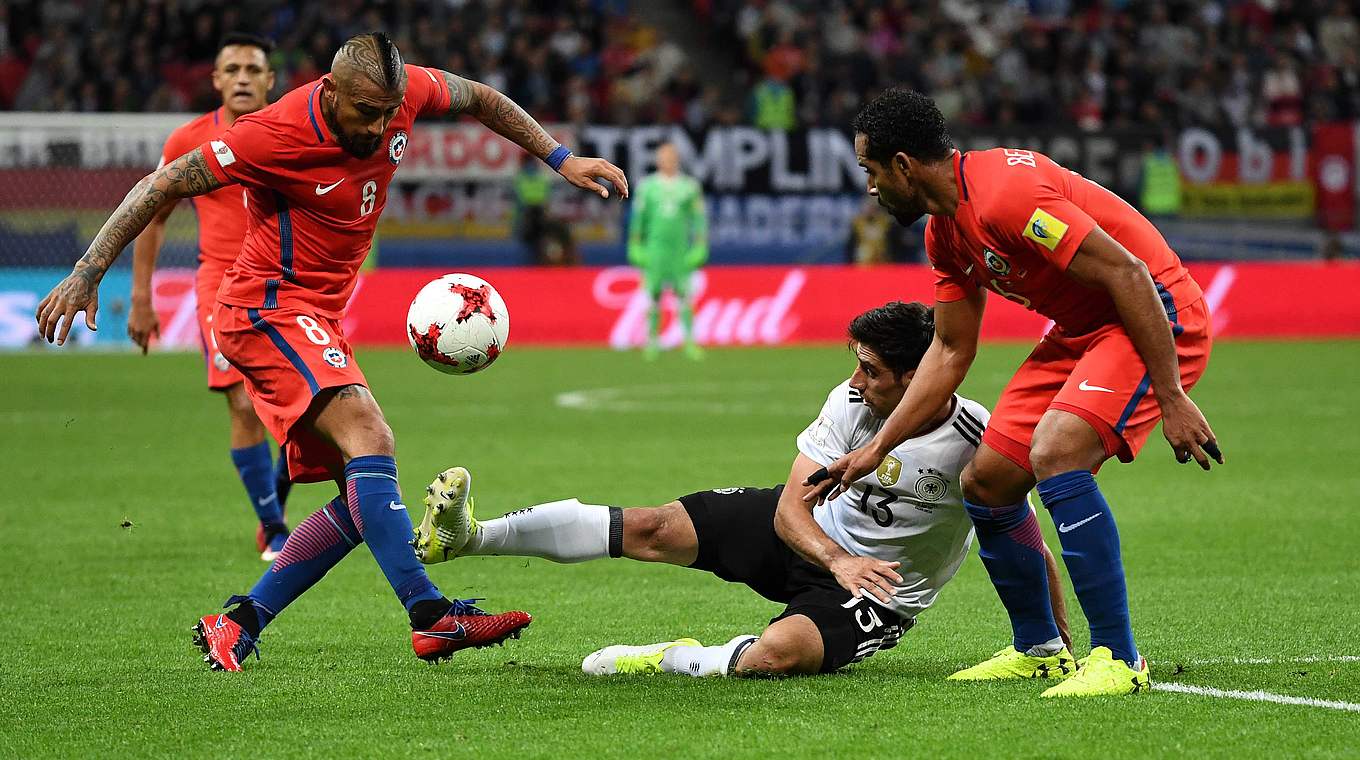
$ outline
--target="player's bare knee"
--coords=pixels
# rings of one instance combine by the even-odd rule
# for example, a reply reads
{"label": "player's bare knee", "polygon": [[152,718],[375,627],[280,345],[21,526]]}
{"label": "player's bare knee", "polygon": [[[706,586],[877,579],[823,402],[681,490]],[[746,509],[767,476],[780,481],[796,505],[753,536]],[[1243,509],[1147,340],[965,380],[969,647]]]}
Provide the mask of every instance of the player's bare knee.
{"label": "player's bare knee", "polygon": [[677,501],[664,506],[653,508],[632,508],[623,510],[624,526],[624,537],[623,548],[625,556],[641,561],[664,562],[677,562],[677,557],[691,551],[696,541],[693,528],[689,523],[688,515]]}
{"label": "player's bare knee", "polygon": [[960,477],[960,485],[965,499],[974,504],[985,506],[999,507],[1016,501],[1011,498],[1010,489],[1000,474],[972,461],[965,468]]}
{"label": "player's bare knee", "polygon": [[795,675],[816,673],[816,668],[811,667],[810,659],[802,649],[792,642],[781,640],[767,642],[764,636],[749,647],[742,655],[734,670],[740,675],[771,676]]}
{"label": "player's bare knee", "polygon": [[1104,458],[1104,449],[1099,436],[1089,423],[1074,414],[1052,412],[1045,415],[1035,429],[1030,450],[1030,464],[1036,477],[1040,480],[1071,471],[1094,469]]}

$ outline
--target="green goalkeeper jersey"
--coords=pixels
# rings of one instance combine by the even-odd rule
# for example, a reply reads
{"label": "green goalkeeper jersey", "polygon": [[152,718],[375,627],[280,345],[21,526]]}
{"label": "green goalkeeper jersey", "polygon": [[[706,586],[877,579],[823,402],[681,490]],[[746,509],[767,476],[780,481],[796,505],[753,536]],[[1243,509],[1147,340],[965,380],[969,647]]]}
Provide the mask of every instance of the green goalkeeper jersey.
{"label": "green goalkeeper jersey", "polygon": [[628,257],[631,263],[643,269],[653,278],[671,279],[686,275],[704,264],[708,256],[706,212],[699,183],[692,178],[679,174],[670,177],[655,173],[644,178],[634,197],[629,227]]}

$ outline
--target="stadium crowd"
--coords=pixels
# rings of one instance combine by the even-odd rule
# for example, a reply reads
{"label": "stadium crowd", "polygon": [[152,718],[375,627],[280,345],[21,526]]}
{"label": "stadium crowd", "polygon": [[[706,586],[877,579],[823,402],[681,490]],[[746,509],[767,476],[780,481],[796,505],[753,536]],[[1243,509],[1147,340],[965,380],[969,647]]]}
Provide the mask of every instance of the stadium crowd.
{"label": "stadium crowd", "polygon": [[230,30],[265,35],[278,43],[270,59],[278,76],[276,92],[284,92],[325,72],[339,43],[354,33],[375,29],[388,30],[409,61],[445,68],[487,82],[546,120],[610,122],[629,119],[634,104],[667,105],[653,95],[658,89],[684,92],[683,52],[629,14],[627,3],[620,0],[527,0],[447,2],[340,0],[297,2],[249,0],[232,4],[194,0],[29,0],[0,3],[0,108],[29,111],[192,111],[209,109],[219,101],[208,82],[219,38]]}
{"label": "stadium crowd", "polygon": [[890,83],[904,83],[931,94],[951,122],[985,125],[1075,123],[1088,130],[1139,124],[1277,126],[1360,115],[1360,31],[1353,3],[1343,0],[1198,0],[1194,2],[1130,2],[1126,0],[937,0],[928,3],[911,0],[692,0],[694,9],[731,36],[730,43],[743,50],[750,84],[756,88],[749,112],[770,127],[847,123],[866,96]]}
{"label": "stadium crowd", "polygon": [[697,22],[716,32],[713,47],[735,50],[746,68],[729,82],[702,84],[686,51],[638,18],[627,0],[446,0],[442,2],[347,0],[296,3],[258,0],[229,4],[191,0],[25,0],[0,3],[0,108],[39,111],[199,111],[215,102],[206,80],[217,40],[226,31],[241,29],[267,35],[279,43],[272,57],[281,92],[324,71],[339,41],[361,29],[387,28],[410,60],[437,65],[487,81],[548,120],[607,123],[686,123],[692,127],[744,121],[775,129],[847,123],[864,99],[889,83],[905,83],[932,94],[949,119],[964,124],[1075,123],[1087,129],[1139,124],[1294,125],[1304,121],[1360,117],[1360,26],[1350,0],[1212,0],[1196,2],[1125,2],[1121,0],[934,0],[689,0]]}

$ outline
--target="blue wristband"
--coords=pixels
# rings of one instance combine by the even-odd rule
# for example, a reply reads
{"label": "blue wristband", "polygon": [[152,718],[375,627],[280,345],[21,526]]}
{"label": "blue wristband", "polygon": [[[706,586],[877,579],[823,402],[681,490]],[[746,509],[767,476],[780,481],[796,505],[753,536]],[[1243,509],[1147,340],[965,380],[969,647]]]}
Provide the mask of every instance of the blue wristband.
{"label": "blue wristband", "polygon": [[567,158],[573,155],[571,151],[563,145],[558,145],[544,160],[554,171],[558,171]]}

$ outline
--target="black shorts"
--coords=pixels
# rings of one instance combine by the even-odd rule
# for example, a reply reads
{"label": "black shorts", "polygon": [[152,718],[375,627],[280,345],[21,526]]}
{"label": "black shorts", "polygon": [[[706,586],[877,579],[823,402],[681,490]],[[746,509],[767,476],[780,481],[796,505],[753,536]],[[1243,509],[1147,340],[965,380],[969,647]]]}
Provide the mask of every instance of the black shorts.
{"label": "black shorts", "polygon": [[732,488],[694,493],[678,499],[688,512],[697,534],[698,557],[691,567],[711,572],[726,581],[745,584],[765,598],[788,605],[771,623],[795,615],[805,615],[815,624],[822,636],[824,651],[821,672],[830,672],[896,645],[901,635],[912,626],[915,620],[904,618],[866,597],[856,599],[840,586],[829,572],[801,558],[780,539],[774,529],[774,517],[782,485],[774,488]]}

